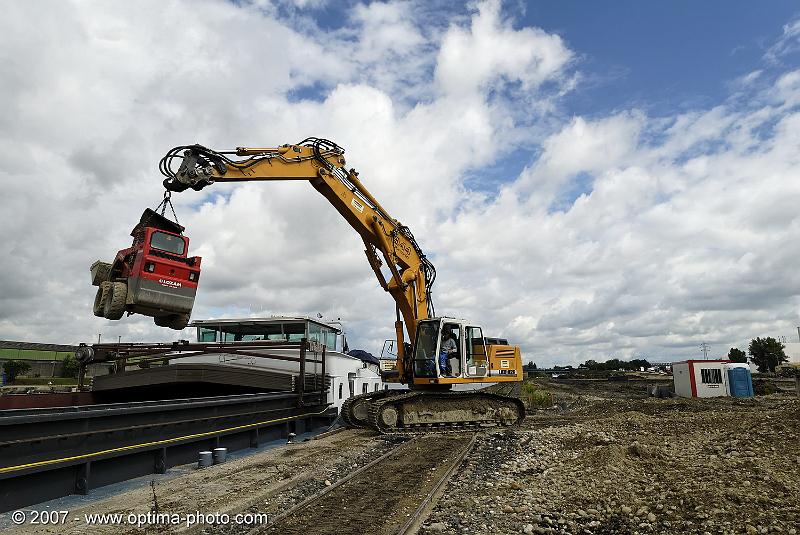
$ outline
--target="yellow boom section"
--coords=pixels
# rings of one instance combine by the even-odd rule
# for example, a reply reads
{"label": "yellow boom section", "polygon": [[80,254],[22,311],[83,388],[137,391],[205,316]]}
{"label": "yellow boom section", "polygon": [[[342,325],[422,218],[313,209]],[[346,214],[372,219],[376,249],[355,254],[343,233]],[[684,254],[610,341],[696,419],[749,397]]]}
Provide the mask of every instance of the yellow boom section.
{"label": "yellow boom section", "polygon": [[[398,316],[395,326],[399,344],[398,367],[402,383],[409,380],[403,343],[401,315],[411,343],[415,338],[418,321],[435,316],[430,292],[435,276],[435,268],[422,252],[409,229],[390,216],[362,183],[354,169],[345,170],[344,149],[329,141],[317,138],[309,138],[300,143],[270,148],[239,147],[234,151],[218,152],[199,145],[177,147],[168,152],[159,165],[166,178],[164,185],[169,191],[182,191],[189,188],[198,190],[215,182],[235,182],[269,180],[306,180],[323,195],[362,237],[368,261],[381,285],[395,300]],[[392,274],[387,281],[381,270],[381,256]],[[173,170],[176,160],[181,162],[177,171]]]}

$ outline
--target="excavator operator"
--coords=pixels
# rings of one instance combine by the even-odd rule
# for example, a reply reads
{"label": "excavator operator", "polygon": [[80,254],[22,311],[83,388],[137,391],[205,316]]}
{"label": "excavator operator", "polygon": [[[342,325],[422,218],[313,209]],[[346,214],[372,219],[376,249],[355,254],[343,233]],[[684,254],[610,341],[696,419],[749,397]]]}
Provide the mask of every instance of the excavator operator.
{"label": "excavator operator", "polygon": [[457,352],[457,347],[452,334],[451,328],[446,325],[442,330],[442,343],[441,341],[439,360],[440,372],[442,375],[451,376],[452,372],[450,368],[449,360],[451,356]]}

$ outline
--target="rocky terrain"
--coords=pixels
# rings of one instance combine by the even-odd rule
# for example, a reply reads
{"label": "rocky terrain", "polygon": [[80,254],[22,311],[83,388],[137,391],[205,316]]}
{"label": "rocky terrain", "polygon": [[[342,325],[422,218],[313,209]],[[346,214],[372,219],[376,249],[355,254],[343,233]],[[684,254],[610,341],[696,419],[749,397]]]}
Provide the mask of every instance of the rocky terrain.
{"label": "rocky terrain", "polygon": [[[602,381],[570,381],[538,385],[555,404],[552,408],[532,411],[520,427],[479,434],[475,446],[446,488],[420,530],[424,533],[463,534],[567,533],[572,534],[797,534],[800,530],[800,398],[786,393],[746,399],[648,399],[643,385]],[[160,512],[240,512],[280,514],[404,442],[406,438],[377,436],[365,430],[346,430],[318,440],[286,446],[245,456],[201,471],[186,466],[175,473],[154,477],[156,498]],[[80,518],[84,512],[146,513],[154,508],[153,489],[145,485],[72,510],[70,518]],[[8,531],[26,533],[187,533],[179,526],[88,525],[76,519],[62,526],[22,526]],[[256,526],[206,525],[189,533],[240,533]],[[361,507],[365,499],[378,503],[367,491],[346,498]],[[374,515],[393,515],[392,511],[375,509]],[[362,533],[365,527],[359,524],[351,533]]]}
{"label": "rocky terrain", "polygon": [[798,533],[800,521],[800,399],[777,395],[745,400],[628,399],[620,391],[584,396],[567,386],[555,397],[566,410],[543,410],[528,418],[520,429],[483,436],[460,476],[454,479],[424,528],[427,532],[450,533],[575,533],[598,534],[635,533],[680,533],[715,534]]}

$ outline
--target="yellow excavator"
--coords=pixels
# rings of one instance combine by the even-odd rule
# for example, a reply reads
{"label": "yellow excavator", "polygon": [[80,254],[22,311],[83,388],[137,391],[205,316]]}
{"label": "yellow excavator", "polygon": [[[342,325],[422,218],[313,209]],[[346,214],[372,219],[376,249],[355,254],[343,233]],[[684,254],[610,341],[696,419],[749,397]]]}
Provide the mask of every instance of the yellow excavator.
{"label": "yellow excavator", "polygon": [[[198,145],[179,146],[170,150],[159,162],[165,188],[171,192],[180,192],[190,188],[198,191],[216,182],[306,180],[329,201],[362,238],[367,259],[382,288],[392,296],[396,305],[397,369],[383,380],[408,385],[409,390],[385,390],[351,397],[342,408],[342,418],[351,426],[372,428],[383,433],[404,433],[425,432],[433,429],[450,430],[512,425],[524,418],[524,407],[519,398],[480,390],[463,391],[489,383],[503,383],[509,393],[522,381],[523,373],[520,349],[501,340],[485,337],[480,325],[461,319],[435,316],[431,290],[436,274],[434,266],[422,251],[409,228],[390,216],[362,183],[355,169],[345,170],[344,149],[329,140],[310,137],[299,143],[270,148],[241,147],[227,151],[217,151]],[[381,269],[384,261],[391,275],[386,277]]]}

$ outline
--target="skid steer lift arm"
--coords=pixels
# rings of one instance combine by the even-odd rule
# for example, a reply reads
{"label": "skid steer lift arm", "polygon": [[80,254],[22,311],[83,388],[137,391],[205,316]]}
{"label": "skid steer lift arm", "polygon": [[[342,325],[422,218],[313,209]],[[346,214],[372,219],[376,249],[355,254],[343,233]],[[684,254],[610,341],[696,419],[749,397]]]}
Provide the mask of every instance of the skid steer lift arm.
{"label": "skid steer lift arm", "polygon": [[[343,149],[331,141],[318,138],[309,138],[299,143],[271,148],[254,148],[240,147],[233,151],[215,151],[199,145],[182,146],[171,149],[160,162],[160,170],[165,177],[164,186],[170,191],[180,192],[190,188],[198,191],[215,182],[235,182],[269,180],[306,180],[324,196],[362,237],[368,261],[381,285],[395,300],[398,316],[395,325],[398,342],[398,368],[401,383],[411,380],[410,366],[412,355],[407,355],[403,343],[403,321],[411,343],[415,340],[418,321],[435,316],[430,290],[436,275],[434,266],[425,256],[408,228],[389,216],[380,204],[363,185],[354,169],[346,170]],[[379,268],[382,264],[378,250],[392,273],[388,281]],[[176,171],[176,161],[181,162]]]}

